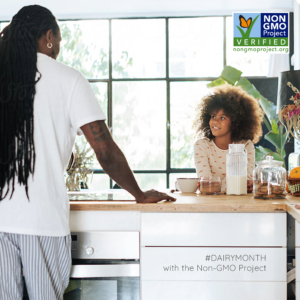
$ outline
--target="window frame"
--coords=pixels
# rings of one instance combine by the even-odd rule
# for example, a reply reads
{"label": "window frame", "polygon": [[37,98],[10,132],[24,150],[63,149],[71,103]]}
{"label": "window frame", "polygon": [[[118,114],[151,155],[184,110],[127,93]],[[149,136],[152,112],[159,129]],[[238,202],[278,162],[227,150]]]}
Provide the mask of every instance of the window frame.
{"label": "window frame", "polygon": [[[112,96],[112,82],[139,81],[165,81],[167,90],[166,97],[166,114],[167,112],[166,121],[166,168],[163,170],[133,170],[134,173],[139,174],[166,174],[166,188],[170,189],[170,174],[175,173],[196,173],[195,168],[171,168],[171,132],[170,128],[171,122],[171,112],[170,108],[171,104],[170,89],[171,82],[209,81],[213,81],[219,77],[169,77],[169,20],[177,18],[183,19],[184,18],[200,18],[223,17],[223,69],[226,64],[226,17],[233,17],[229,15],[224,16],[215,16],[171,17],[159,17],[143,18],[139,17],[133,18],[115,18],[105,19],[109,21],[109,75],[108,79],[87,79],[91,82],[108,82],[108,109],[107,124],[113,135],[113,121],[112,117],[113,113]],[[165,37],[166,49],[166,77],[154,78],[113,78],[112,73],[112,20],[120,19],[124,20],[129,19],[165,19],[165,27],[166,33]],[[105,174],[104,170],[98,169],[94,169],[94,174]],[[260,78],[262,79],[267,77],[265,76],[252,76],[247,78]],[[110,178],[110,188],[113,188],[113,182]],[[69,21],[67,20],[59,20],[62,21]]]}
{"label": "window frame", "polygon": [[[112,18],[78,19],[60,19],[61,22],[91,20],[108,20],[109,24],[109,53],[108,57],[109,61],[109,70],[107,79],[88,79],[90,83],[107,82],[107,95],[108,99],[107,108],[107,124],[113,135],[113,122],[112,115],[113,117],[112,88],[113,82],[138,81],[166,81],[166,168],[163,170],[133,170],[134,173],[139,174],[166,174],[166,189],[170,188],[170,174],[175,173],[196,173],[195,168],[171,168],[171,132],[170,128],[171,122],[171,113],[170,109],[171,105],[170,92],[170,86],[172,82],[210,81],[217,79],[219,77],[169,77],[169,20],[171,19],[200,18],[223,17],[223,69],[226,65],[226,18],[233,16],[231,15],[225,15],[221,16],[215,15],[209,16],[187,16],[165,17],[152,17]],[[112,73],[112,20],[125,20],[127,19],[131,20],[136,19],[165,19],[166,66],[166,77],[154,78],[113,78]],[[293,24],[290,20],[290,57],[293,52]],[[263,79],[268,78],[265,76],[247,76],[248,79],[254,78],[257,79]],[[95,174],[107,174],[101,169],[93,169]],[[110,177],[110,188],[113,188],[113,181]],[[289,16],[291,21],[293,19],[293,13],[291,12]],[[0,23],[6,22],[8,21],[1,21]]]}

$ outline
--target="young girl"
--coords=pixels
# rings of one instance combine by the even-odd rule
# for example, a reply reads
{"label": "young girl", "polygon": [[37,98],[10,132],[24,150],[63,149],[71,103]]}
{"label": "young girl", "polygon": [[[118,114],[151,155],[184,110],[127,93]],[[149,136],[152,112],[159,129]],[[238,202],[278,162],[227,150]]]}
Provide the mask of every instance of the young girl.
{"label": "young girl", "polygon": [[255,151],[253,143],[257,143],[262,135],[263,112],[256,99],[248,94],[240,87],[227,84],[213,89],[213,93],[201,99],[197,107],[197,114],[193,126],[196,132],[197,140],[194,146],[194,160],[198,178],[205,176],[215,176],[220,177],[222,184],[222,191],[225,191],[226,185],[226,155],[229,151],[229,144],[244,144],[247,151],[248,161],[247,168],[248,192],[252,190],[253,170],[255,166]]}

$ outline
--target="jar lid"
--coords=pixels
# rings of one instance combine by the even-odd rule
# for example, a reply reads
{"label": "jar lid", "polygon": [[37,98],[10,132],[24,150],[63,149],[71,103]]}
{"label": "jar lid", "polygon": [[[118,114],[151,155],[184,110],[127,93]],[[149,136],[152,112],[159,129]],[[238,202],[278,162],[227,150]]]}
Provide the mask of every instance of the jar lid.
{"label": "jar lid", "polygon": [[263,166],[267,167],[266,166],[276,167],[280,167],[284,164],[283,163],[282,161],[274,160],[273,156],[267,155],[265,159],[266,160],[258,161],[257,164],[259,166]]}
{"label": "jar lid", "polygon": [[243,144],[229,144],[229,153],[244,153],[245,149],[245,145]]}
{"label": "jar lid", "polygon": [[204,177],[200,177],[200,181],[220,181],[220,177],[214,176],[202,176]]}

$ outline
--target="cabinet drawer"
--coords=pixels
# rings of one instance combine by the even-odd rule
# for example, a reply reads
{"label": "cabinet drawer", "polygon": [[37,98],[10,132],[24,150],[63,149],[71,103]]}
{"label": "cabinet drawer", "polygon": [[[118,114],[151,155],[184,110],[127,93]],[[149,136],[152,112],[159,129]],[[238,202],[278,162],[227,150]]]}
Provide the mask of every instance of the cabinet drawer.
{"label": "cabinet drawer", "polygon": [[91,231],[95,230],[106,231],[140,231],[140,212],[136,211],[70,211],[70,220],[69,222],[71,231]]}
{"label": "cabinet drawer", "polygon": [[141,280],[182,281],[182,280],[211,281],[282,281],[286,282],[286,276],[287,272],[286,265],[286,248],[221,248],[199,247],[142,247],[141,252]]}
{"label": "cabinet drawer", "polygon": [[141,286],[142,294],[142,300],[189,300],[200,300],[198,299],[213,300],[219,299],[226,300],[264,300],[268,299],[277,300],[286,300],[286,296],[287,292],[286,287],[286,283],[282,282],[212,282],[208,281],[206,282],[193,281],[175,282],[167,281],[169,282],[153,281],[143,281]]}
{"label": "cabinet drawer", "polygon": [[300,248],[296,248],[295,251],[296,267],[296,281],[300,282]]}
{"label": "cabinet drawer", "polygon": [[296,247],[300,247],[300,223],[299,225],[298,221],[295,220],[295,245]]}
{"label": "cabinet drawer", "polygon": [[141,245],[144,246],[263,246],[286,246],[286,213],[141,213]]}

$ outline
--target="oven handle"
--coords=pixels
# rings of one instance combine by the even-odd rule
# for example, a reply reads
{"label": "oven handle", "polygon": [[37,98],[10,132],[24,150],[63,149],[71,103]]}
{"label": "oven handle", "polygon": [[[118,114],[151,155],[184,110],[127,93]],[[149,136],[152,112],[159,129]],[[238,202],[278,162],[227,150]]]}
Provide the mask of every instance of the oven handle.
{"label": "oven handle", "polygon": [[116,264],[112,265],[72,265],[70,278],[98,278],[103,277],[101,278],[110,277],[139,277],[140,273],[139,264]]}

